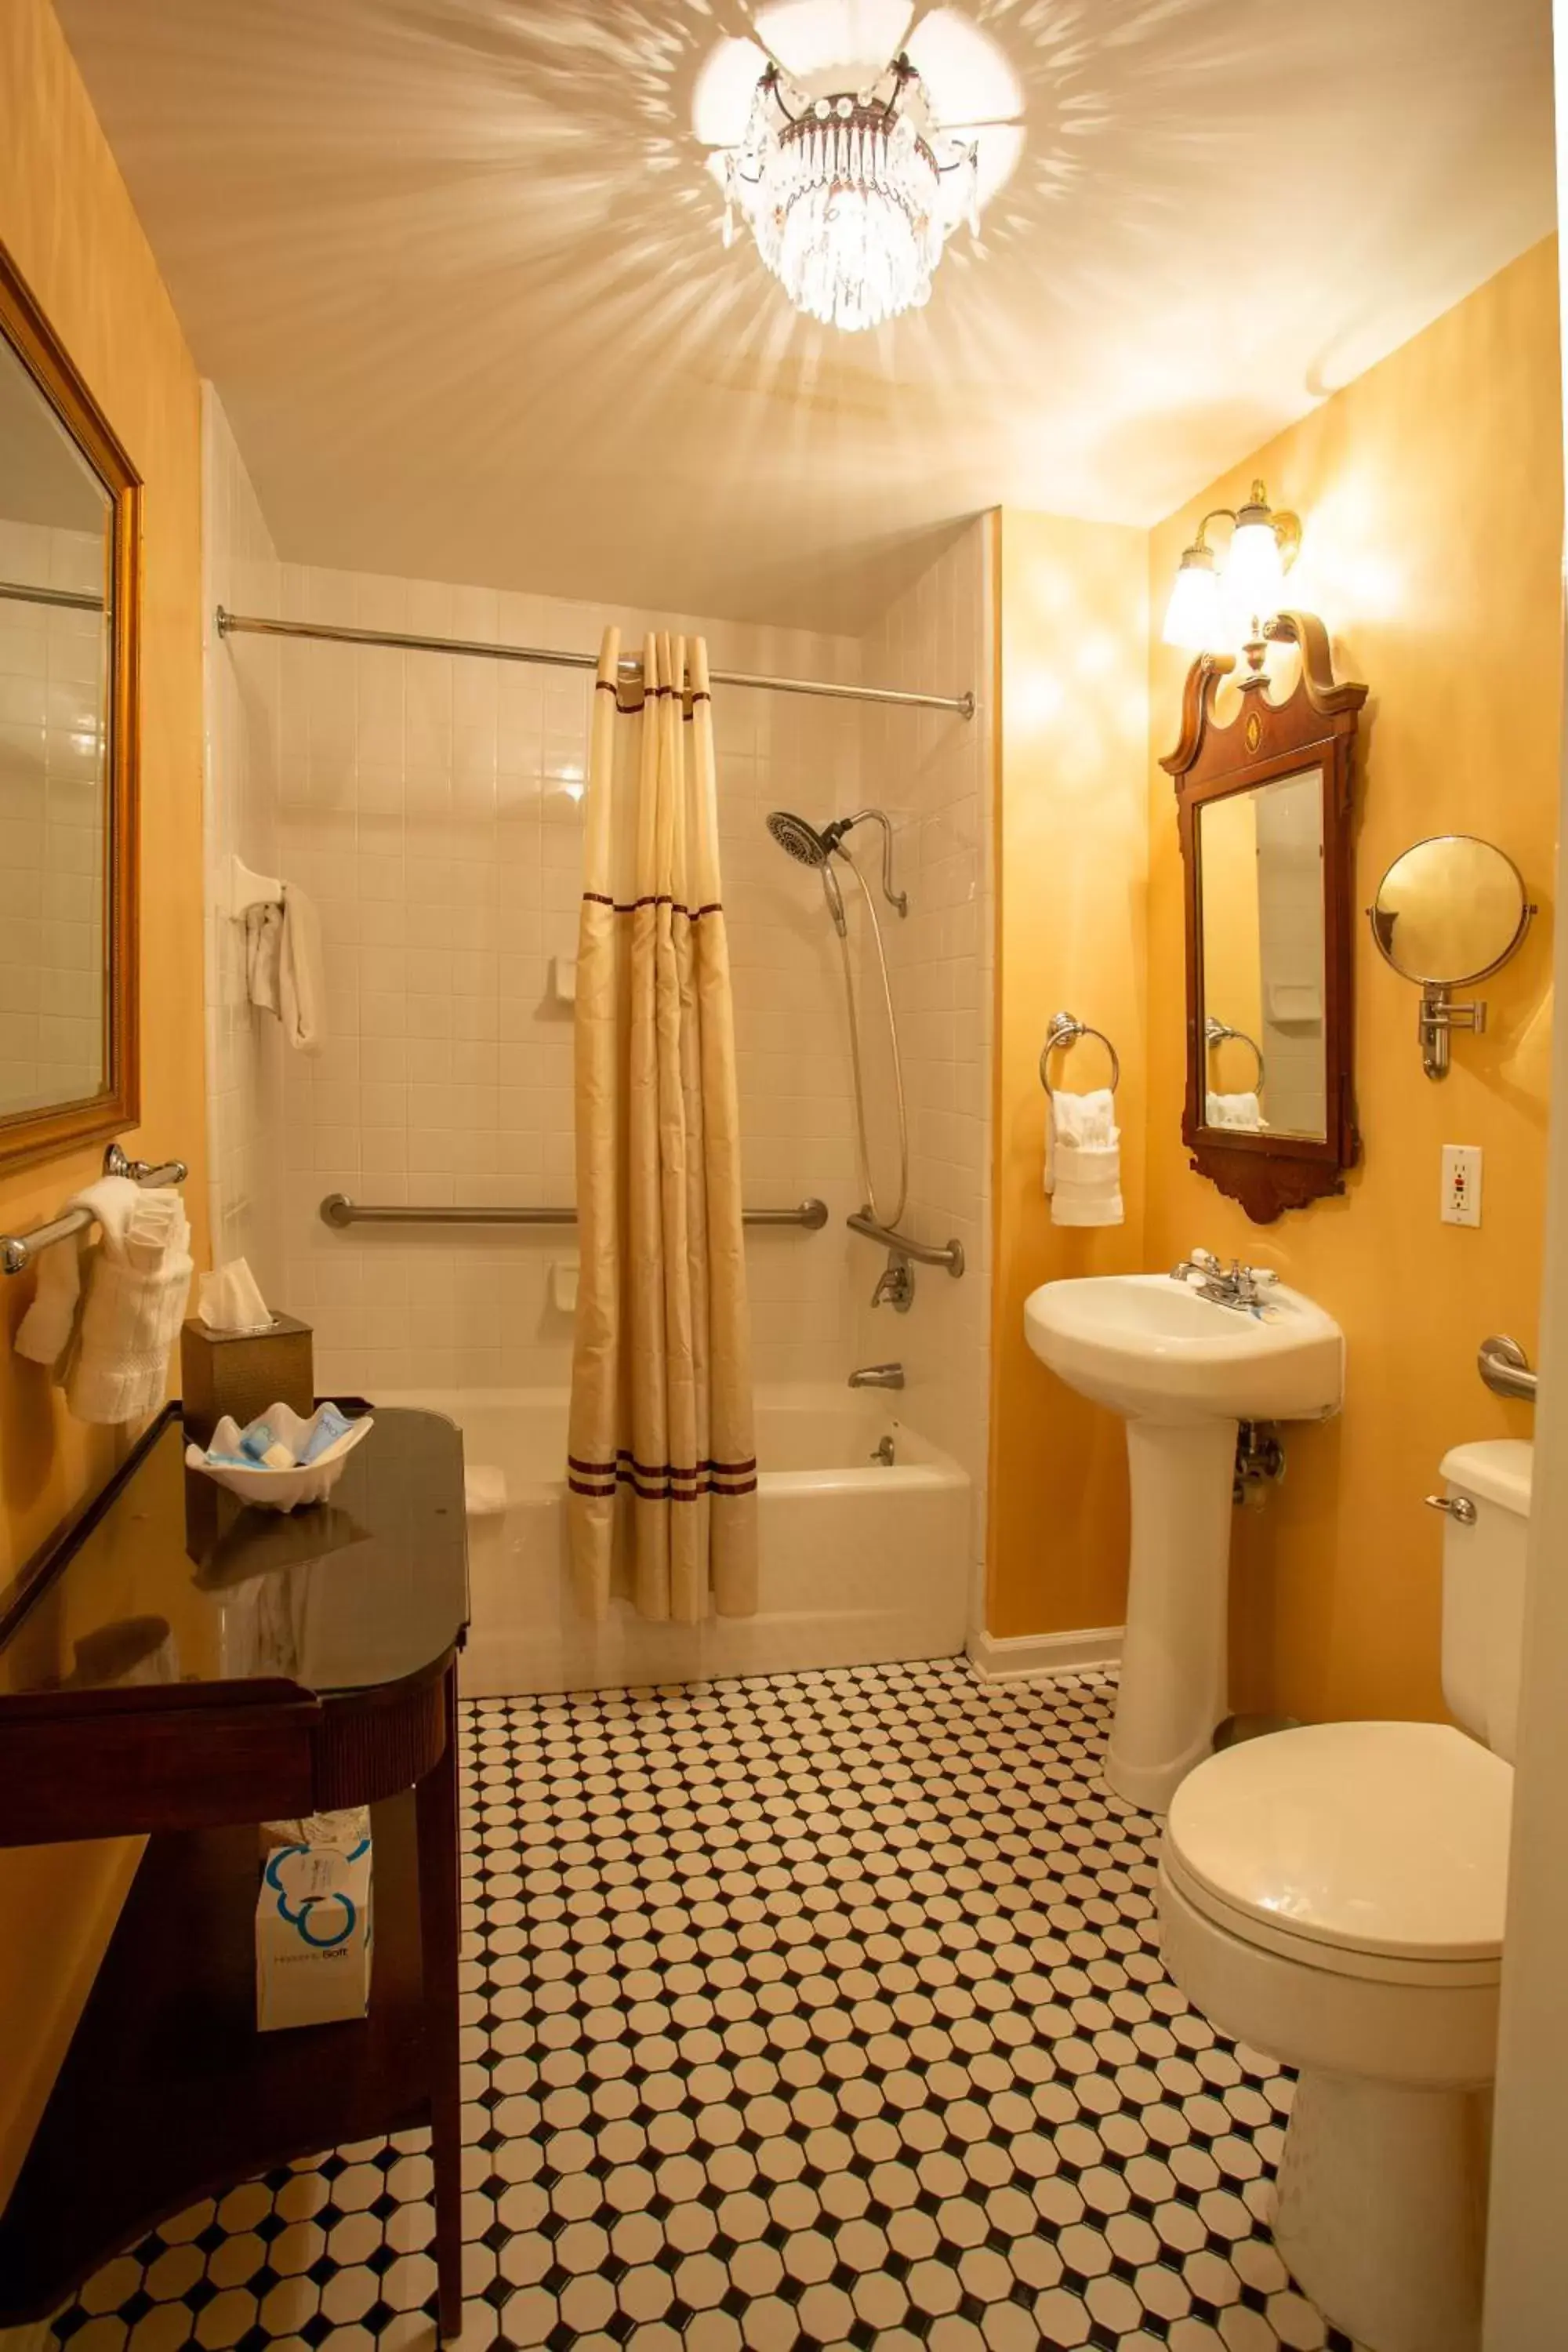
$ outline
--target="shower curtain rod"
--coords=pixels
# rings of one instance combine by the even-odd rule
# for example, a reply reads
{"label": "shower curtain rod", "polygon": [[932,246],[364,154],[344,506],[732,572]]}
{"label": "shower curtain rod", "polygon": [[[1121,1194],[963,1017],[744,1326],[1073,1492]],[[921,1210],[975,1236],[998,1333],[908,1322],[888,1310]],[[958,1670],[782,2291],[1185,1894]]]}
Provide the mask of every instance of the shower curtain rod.
{"label": "shower curtain rod", "polygon": [[[324,624],[266,619],[232,614],[220,604],[216,614],[220,637],[241,634],[306,639],[402,651],[422,651],[595,671],[597,655],[439,636],[360,629]],[[974,695],[947,696],[712,669],[712,683],[894,706],[950,710],[969,720],[974,714]],[[641,662],[622,660],[620,670],[626,677],[641,676]]]}

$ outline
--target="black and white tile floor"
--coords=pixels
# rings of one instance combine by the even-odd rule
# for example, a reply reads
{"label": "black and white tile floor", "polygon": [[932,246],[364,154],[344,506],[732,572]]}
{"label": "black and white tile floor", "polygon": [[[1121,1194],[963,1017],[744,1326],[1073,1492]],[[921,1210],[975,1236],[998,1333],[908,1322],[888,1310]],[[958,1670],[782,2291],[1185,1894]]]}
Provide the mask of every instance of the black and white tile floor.
{"label": "black and white tile floor", "polygon": [[[1267,2222],[1291,2083],[1270,2061],[1218,2037],[1163,1977],[1152,1895],[1156,1825],[1108,1795],[1096,1772],[1110,1709],[1104,1679],[986,1685],[959,1660],[476,1706],[467,1710],[467,2352],[500,2346],[596,2352],[748,2352],[875,2346],[890,2352],[1026,2352],[1037,2345],[1153,2352],[1352,2352],[1288,2280]],[[72,2352],[325,2347],[336,2352],[394,2352],[433,2345],[428,2160],[419,2136],[318,2158],[195,2209],[100,2271],[55,2327]]]}

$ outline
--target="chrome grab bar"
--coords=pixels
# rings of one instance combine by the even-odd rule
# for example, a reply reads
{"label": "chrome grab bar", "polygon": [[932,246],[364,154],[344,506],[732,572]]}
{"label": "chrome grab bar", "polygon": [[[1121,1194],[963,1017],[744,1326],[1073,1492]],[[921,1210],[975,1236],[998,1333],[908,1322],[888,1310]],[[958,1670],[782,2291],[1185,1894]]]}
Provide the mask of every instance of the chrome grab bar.
{"label": "chrome grab bar", "polygon": [[[0,1266],[7,1276],[26,1272],[41,1250],[81,1234],[94,1223],[90,1211],[76,1208],[47,1223],[17,1235],[0,1234]],[[184,1183],[188,1173],[186,1164],[179,1159],[160,1164],[128,1160],[116,1141],[105,1149],[103,1175],[125,1177],[140,1184],[152,1186]]]}
{"label": "chrome grab bar", "polygon": [[1477,1365],[1483,1384],[1500,1397],[1535,1402],[1537,1390],[1537,1374],[1531,1369],[1528,1355],[1517,1341],[1504,1335],[1493,1335],[1483,1340],[1478,1351]]}
{"label": "chrome grab bar", "polygon": [[[369,1204],[357,1202],[341,1192],[326,1196],[320,1204],[320,1216],[328,1225],[340,1230],[360,1223],[479,1225],[571,1226],[579,1222],[574,1206],[399,1204]],[[744,1210],[742,1222],[747,1226],[795,1227],[817,1232],[827,1223],[827,1205],[818,1198],[808,1198],[792,1210]]]}
{"label": "chrome grab bar", "polygon": [[964,1270],[964,1254],[962,1243],[955,1238],[943,1244],[924,1244],[878,1223],[867,1209],[850,1214],[846,1221],[848,1229],[885,1246],[907,1259],[927,1265],[944,1266],[954,1278],[961,1277]]}

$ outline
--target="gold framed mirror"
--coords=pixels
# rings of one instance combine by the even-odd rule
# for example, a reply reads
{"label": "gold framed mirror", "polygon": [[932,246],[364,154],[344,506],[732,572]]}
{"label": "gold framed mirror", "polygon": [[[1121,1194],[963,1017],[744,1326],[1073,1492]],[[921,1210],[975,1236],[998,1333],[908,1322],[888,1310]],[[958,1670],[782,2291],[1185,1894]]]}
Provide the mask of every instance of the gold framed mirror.
{"label": "gold framed mirror", "polygon": [[35,1162],[122,1132],[139,1120],[137,769],[142,484],[122,446],[3,246],[0,249],[0,1169]]}

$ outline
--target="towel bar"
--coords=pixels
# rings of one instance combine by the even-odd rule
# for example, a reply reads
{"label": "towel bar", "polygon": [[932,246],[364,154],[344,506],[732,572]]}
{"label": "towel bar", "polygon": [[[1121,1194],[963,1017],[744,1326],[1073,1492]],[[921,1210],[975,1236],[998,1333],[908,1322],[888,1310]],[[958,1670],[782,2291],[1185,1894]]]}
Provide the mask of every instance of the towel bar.
{"label": "towel bar", "polygon": [[1111,1066],[1110,1089],[1114,1095],[1120,1081],[1120,1062],[1116,1048],[1105,1033],[1079,1020],[1068,1012],[1061,1011],[1051,1015],[1039,1061],[1040,1082],[1048,1097],[1052,1092],[1048,1071],[1048,1057],[1058,1047],[1069,1045],[1083,1037],[1094,1037],[1103,1045],[1109,1054]]}
{"label": "towel bar", "polygon": [[[22,1234],[0,1236],[0,1266],[7,1276],[26,1271],[41,1250],[81,1233],[94,1223],[90,1212],[79,1208]],[[104,1152],[103,1173],[107,1176],[122,1176],[142,1185],[182,1184],[189,1173],[185,1162],[176,1160],[156,1165],[127,1159],[117,1142],[111,1142]]]}
{"label": "towel bar", "polygon": [[1210,1050],[1227,1040],[1244,1045],[1251,1050],[1256,1060],[1255,1091],[1261,1093],[1266,1078],[1265,1057],[1258,1044],[1247,1033],[1227,1024],[1210,1014],[1205,1019],[1205,1044]]}
{"label": "towel bar", "polygon": [[[579,1221],[574,1206],[399,1204],[364,1204],[339,1192],[325,1196],[319,1208],[322,1222],[338,1230],[361,1223],[399,1223],[470,1225],[500,1224],[547,1226],[574,1225]],[[810,1197],[793,1209],[743,1211],[742,1223],[747,1226],[797,1227],[816,1231],[826,1225],[828,1213],[825,1202]]]}

